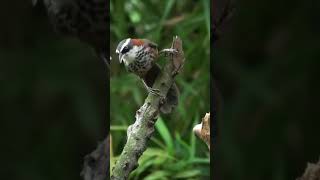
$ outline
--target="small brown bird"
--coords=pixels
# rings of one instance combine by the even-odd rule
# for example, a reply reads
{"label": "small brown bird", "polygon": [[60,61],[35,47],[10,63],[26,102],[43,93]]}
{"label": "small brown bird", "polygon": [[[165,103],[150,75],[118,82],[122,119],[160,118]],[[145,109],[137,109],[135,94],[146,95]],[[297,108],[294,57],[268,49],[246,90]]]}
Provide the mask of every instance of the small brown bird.
{"label": "small brown bird", "polygon": [[[161,53],[173,53],[176,51],[172,49],[164,49],[159,53],[157,44],[147,39],[134,39],[128,38],[123,40],[119,43],[117,47],[116,52],[119,56],[120,63],[124,63],[125,66],[128,71],[135,74],[141,78],[149,93],[159,94],[159,90],[152,88],[155,80],[161,71],[160,66],[155,63]],[[178,104],[178,97],[179,91],[177,85],[174,83],[169,90],[166,96],[164,104],[160,108],[160,112],[167,114],[171,112]]]}

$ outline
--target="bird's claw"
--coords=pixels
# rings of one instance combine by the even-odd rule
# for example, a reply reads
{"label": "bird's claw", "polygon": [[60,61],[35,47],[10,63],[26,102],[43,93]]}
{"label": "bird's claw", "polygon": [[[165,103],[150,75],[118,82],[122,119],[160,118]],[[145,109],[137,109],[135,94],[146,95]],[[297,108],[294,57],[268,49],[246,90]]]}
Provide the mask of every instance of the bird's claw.
{"label": "bird's claw", "polygon": [[181,70],[183,66],[183,64],[181,65],[180,66],[175,68],[172,72],[171,74],[173,77],[177,75],[179,73],[180,73]]}
{"label": "bird's claw", "polygon": [[156,89],[148,87],[147,90],[148,88],[148,92],[154,95],[161,96],[161,93],[159,89]]}
{"label": "bird's claw", "polygon": [[165,101],[165,96],[160,93],[162,92],[158,89],[156,89],[148,87],[148,92],[152,94],[160,97],[160,104],[163,104]]}
{"label": "bird's claw", "polygon": [[165,55],[163,56],[168,57],[170,55],[174,55],[179,52],[175,49],[173,48],[167,48],[169,49],[164,49],[160,51],[160,55]]}
{"label": "bird's claw", "polygon": [[166,98],[164,96],[160,96],[160,102],[159,100],[160,104],[161,105],[165,104]]}

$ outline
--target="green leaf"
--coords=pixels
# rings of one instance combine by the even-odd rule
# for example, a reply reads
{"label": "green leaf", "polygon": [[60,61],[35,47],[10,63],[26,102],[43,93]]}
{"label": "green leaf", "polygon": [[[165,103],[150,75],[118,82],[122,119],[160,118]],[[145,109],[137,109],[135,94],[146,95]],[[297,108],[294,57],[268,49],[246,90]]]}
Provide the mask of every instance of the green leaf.
{"label": "green leaf", "polygon": [[186,179],[184,178],[189,178],[197,176],[201,174],[201,171],[199,170],[195,170],[197,169],[193,170],[190,169],[180,172],[173,177],[176,178],[182,178]]}
{"label": "green leaf", "polygon": [[163,140],[164,140],[166,145],[167,145],[167,149],[170,155],[173,155],[174,149],[173,141],[169,131],[164,122],[162,118],[160,117],[157,122],[156,124],[156,128]]}
{"label": "green leaf", "polygon": [[133,90],[133,96],[136,103],[137,104],[142,104],[143,100],[142,102],[142,97],[140,91],[141,90],[137,88]]}
{"label": "green leaf", "polygon": [[132,23],[139,23],[141,21],[141,17],[140,13],[136,11],[132,11],[130,15],[130,20],[131,18]]}
{"label": "green leaf", "polygon": [[[191,146],[190,151],[190,159],[193,159],[195,157],[196,149],[196,141],[195,137],[196,138],[194,133],[193,133],[191,129],[190,134],[190,148]],[[195,117],[195,119],[193,123],[193,124],[192,128],[193,127],[197,124],[198,124],[199,120],[200,120],[200,116],[197,114]]]}
{"label": "green leaf", "polygon": [[153,173],[144,178],[144,180],[166,180],[168,179],[167,176],[170,175],[167,171],[163,171],[159,170],[161,171],[156,171]]}
{"label": "green leaf", "polygon": [[210,1],[206,0],[202,0],[203,4],[204,12],[205,21],[207,29],[207,32],[210,36]]}
{"label": "green leaf", "polygon": [[147,168],[151,167],[153,164],[153,160],[152,160],[153,158],[146,160],[142,160],[140,161],[139,159],[139,165],[137,169],[130,174],[133,176],[138,176],[144,172],[145,172]]}
{"label": "green leaf", "polygon": [[166,149],[166,147],[161,141],[154,137],[151,137],[151,141],[153,142],[163,149]]}
{"label": "green leaf", "polygon": [[159,40],[161,31],[162,31],[163,26],[162,25],[165,20],[166,20],[170,13],[173,6],[175,2],[175,0],[168,0],[164,10],[163,15],[160,22],[161,22],[158,27],[158,30],[156,32],[156,39]]}
{"label": "green leaf", "polygon": [[191,164],[195,163],[200,164],[210,164],[210,158],[209,157],[207,158],[195,158],[191,161],[190,162]]}
{"label": "green leaf", "polygon": [[110,128],[111,131],[126,131],[128,127],[128,126],[115,125],[111,125]]}
{"label": "green leaf", "polygon": [[180,171],[185,169],[189,166],[189,162],[185,159],[180,159],[182,160],[177,161],[179,162],[167,164],[166,163],[165,168],[170,170],[171,171],[176,171],[180,172]]}

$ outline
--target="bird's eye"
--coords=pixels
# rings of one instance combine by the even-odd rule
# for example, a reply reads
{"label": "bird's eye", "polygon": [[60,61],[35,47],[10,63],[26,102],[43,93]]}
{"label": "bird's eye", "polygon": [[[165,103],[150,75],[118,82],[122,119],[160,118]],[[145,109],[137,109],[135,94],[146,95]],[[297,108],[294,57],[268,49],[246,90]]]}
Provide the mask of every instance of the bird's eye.
{"label": "bird's eye", "polygon": [[128,46],[125,46],[121,52],[123,54],[129,51],[129,50]]}

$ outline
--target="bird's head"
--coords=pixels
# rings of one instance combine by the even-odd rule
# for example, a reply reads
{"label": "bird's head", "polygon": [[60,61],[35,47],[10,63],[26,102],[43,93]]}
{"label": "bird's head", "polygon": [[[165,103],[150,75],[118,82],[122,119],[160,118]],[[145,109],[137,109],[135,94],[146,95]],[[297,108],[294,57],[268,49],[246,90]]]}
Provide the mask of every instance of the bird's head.
{"label": "bird's head", "polygon": [[140,51],[146,46],[146,42],[144,40],[140,39],[134,39],[129,38],[122,40],[118,45],[116,51],[116,52],[119,56],[119,61],[120,63],[124,62],[126,65],[135,60],[136,56],[136,54]]}

